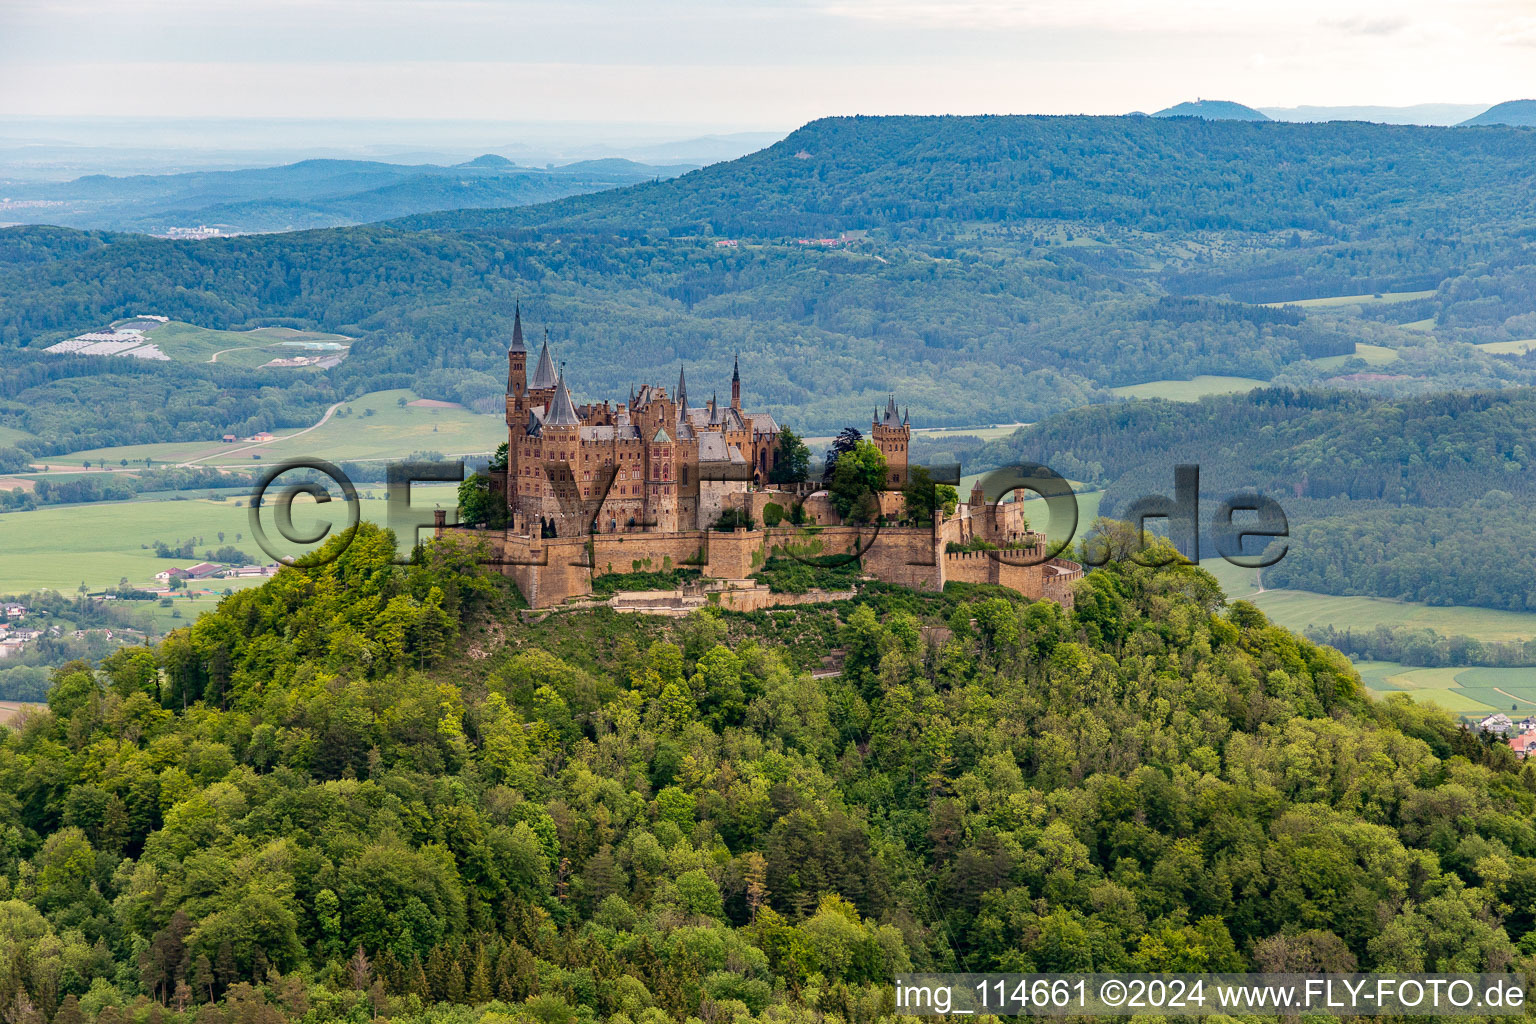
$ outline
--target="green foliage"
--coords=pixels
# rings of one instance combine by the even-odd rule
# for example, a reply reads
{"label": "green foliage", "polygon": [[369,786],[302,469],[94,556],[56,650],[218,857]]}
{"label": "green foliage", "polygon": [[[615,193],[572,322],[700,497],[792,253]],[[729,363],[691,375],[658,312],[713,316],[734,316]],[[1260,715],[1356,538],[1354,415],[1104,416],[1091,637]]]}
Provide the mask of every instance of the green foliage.
{"label": "green foliage", "polygon": [[[1405,698],[1372,703],[1342,656],[1273,626],[1250,604],[1228,606],[1202,569],[1113,563],[1084,577],[1073,612],[993,587],[956,587],[938,595],[871,584],[856,601],[739,615],[710,611],[679,619],[571,611],[525,624],[496,606],[498,592],[457,544],[436,543],[395,567],[387,534],[367,529],[329,566],[285,570],[160,645],[56,670],[47,708],[1,738],[0,954],[29,970],[0,974],[0,1001],[69,1024],[124,1024],[129,1017],[350,1023],[381,1017],[456,1023],[703,1020],[719,1012],[764,1023],[833,1013],[868,1022],[889,1015],[889,978],[912,970],[1215,971],[1297,968],[1456,972],[1531,968],[1536,921],[1524,896],[1536,875],[1536,768]],[[814,679],[805,668],[839,651],[841,673]]]}
{"label": "green foliage", "polygon": [[814,588],[830,590],[846,590],[854,588],[862,581],[862,569],[858,560],[841,555],[829,556],[805,556],[798,558],[783,556],[773,556],[767,559],[764,565],[752,574],[752,578],[767,584],[775,593],[804,593]]}
{"label": "green foliage", "polygon": [[774,466],[770,473],[769,482],[775,484],[797,484],[809,479],[810,451],[802,439],[789,426],[782,426],[778,438]]}
{"label": "green foliage", "polygon": [[1445,635],[1430,629],[1379,625],[1372,629],[1339,628],[1327,624],[1307,630],[1308,638],[1316,643],[1333,647],[1348,655],[1365,660],[1390,661],[1412,666],[1431,667],[1465,666],[1520,667],[1536,666],[1536,641],[1486,641],[1463,635]]}
{"label": "green foliage", "polygon": [[599,597],[611,596],[615,593],[623,591],[662,590],[676,589],[686,583],[698,581],[703,573],[700,569],[675,568],[661,571],[639,571],[623,573],[608,573],[594,576],[591,583],[593,594]]}
{"label": "green foliage", "polygon": [[885,457],[872,442],[860,439],[836,459],[828,488],[830,503],[845,521],[867,523],[879,517],[878,495],[885,485],[887,469]]}
{"label": "green foliage", "polygon": [[723,509],[711,528],[723,532],[729,532],[739,529],[752,530],[756,528],[755,522],[749,512],[734,506],[730,506]]}
{"label": "green foliage", "polygon": [[903,521],[917,525],[932,524],[935,512],[941,512],[946,518],[954,513],[959,503],[958,490],[952,485],[936,483],[927,467],[913,464],[908,470],[907,479],[902,489],[903,503]]}
{"label": "green foliage", "polygon": [[769,502],[764,504],[763,513],[763,520],[765,525],[769,527],[777,527],[784,519],[786,514],[783,506],[775,502]]}

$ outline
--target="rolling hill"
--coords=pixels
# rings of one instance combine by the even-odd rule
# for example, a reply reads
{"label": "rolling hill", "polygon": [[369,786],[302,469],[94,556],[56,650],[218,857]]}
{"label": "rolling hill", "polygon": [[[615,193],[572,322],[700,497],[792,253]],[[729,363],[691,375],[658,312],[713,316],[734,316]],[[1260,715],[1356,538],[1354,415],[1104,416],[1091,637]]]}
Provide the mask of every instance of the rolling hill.
{"label": "rolling hill", "polygon": [[[198,389],[163,386],[162,371],[35,355],[43,346],[123,315],[150,312],[221,330],[275,323],[356,337],[345,364],[308,381],[302,402],[253,380],[232,416],[267,427],[309,423],[337,396],[397,387],[490,410],[505,385],[505,340],[517,298],[536,327],[549,326],[580,397],[613,397],[638,381],[675,379],[680,360],[701,380],[726,380],[731,354],[741,350],[747,401],[815,434],[834,431],[894,389],[923,425],[1029,422],[1074,406],[1114,399],[1111,388],[1207,375],[1405,391],[1529,382],[1532,359],[1447,342],[1499,343],[1535,337],[1536,134],[1514,129],[1459,130],[1349,123],[1316,125],[1137,117],[896,117],[817,120],[763,151],[674,178],[535,206],[421,214],[369,226],[189,243],[38,227],[0,232],[0,355],[13,370],[0,390],[0,422],[73,448],[180,439],[175,397]],[[1391,367],[1339,367],[1362,342],[1401,354]],[[185,422],[206,428],[208,416],[188,408]],[[1261,305],[1327,298],[1304,309]]]}
{"label": "rolling hill", "polygon": [[0,219],[78,227],[163,233],[172,228],[211,224],[231,233],[279,231],[346,225],[434,210],[536,203],[682,173],[691,167],[655,167],[620,159],[589,160],[551,168],[521,167],[493,153],[453,166],[395,164],[373,161],[319,159],[266,168],[120,177],[93,175],[65,183],[10,187]]}
{"label": "rolling hill", "polygon": [[1151,117],[1194,117],[1210,120],[1265,121],[1272,120],[1269,116],[1254,108],[1231,101],[1200,99],[1192,102],[1188,101],[1154,112]]}
{"label": "rolling hill", "polygon": [[1525,99],[1500,103],[1463,122],[1467,126],[1494,125],[1529,127],[1536,127],[1536,99]]}

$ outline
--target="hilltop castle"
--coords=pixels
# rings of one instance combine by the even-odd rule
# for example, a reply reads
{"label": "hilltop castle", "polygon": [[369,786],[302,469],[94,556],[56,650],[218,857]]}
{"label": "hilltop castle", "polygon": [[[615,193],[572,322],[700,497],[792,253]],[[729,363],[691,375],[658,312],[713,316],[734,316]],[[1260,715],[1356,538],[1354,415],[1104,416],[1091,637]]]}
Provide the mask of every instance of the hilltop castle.
{"label": "hilltop castle", "polygon": [[[781,430],[772,415],[743,409],[739,357],[733,366],[728,406],[715,399],[691,406],[682,369],[673,393],[658,385],[644,384],[624,402],[576,405],[551,353],[547,332],[531,377],[519,307],[509,345],[505,406],[508,434],[506,467],[491,473],[493,489],[508,505],[508,527],[493,537],[494,556],[534,608],[550,607],[591,593],[592,576],[683,567],[701,569],[710,602],[739,609],[804,600],[802,595],[772,595],[748,576],[772,556],[856,554],[867,575],[921,589],[942,589],[947,579],[995,583],[1071,605],[1071,585],[1082,568],[1059,559],[1026,565],[1029,553],[1040,554],[1045,538],[1027,529],[1019,501],[988,503],[978,487],[949,517],[936,513],[933,524],[877,527],[843,525],[818,483],[773,484]],[[873,416],[868,436],[885,457],[889,474],[879,505],[889,521],[899,515],[909,467],[910,419],[891,398]],[[766,525],[771,506],[802,509],[806,526]],[[951,547],[978,540],[1012,548],[1007,551],[953,551]],[[744,527],[713,530],[729,510]]]}

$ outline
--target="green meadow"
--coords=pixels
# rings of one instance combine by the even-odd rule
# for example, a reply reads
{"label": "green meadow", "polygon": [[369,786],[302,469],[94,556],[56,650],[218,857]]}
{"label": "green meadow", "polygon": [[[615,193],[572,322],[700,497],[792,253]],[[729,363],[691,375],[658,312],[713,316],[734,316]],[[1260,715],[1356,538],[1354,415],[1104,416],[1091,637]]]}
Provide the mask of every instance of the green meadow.
{"label": "green meadow", "polygon": [[1396,303],[1431,297],[1437,293],[1435,289],[1324,297],[1264,304],[1270,306],[1295,306],[1305,308],[1329,308],[1362,305],[1372,305]]}
{"label": "green meadow", "polygon": [[1192,402],[1207,396],[1244,392],[1266,385],[1266,381],[1244,377],[1202,375],[1186,380],[1161,380],[1117,387],[1110,389],[1117,396],[1127,399],[1147,399],[1160,398],[1172,401]]}
{"label": "green meadow", "polygon": [[[272,560],[253,539],[249,507],[241,497],[215,501],[199,497],[180,500],[146,500],[43,507],[31,511],[0,514],[0,544],[6,555],[0,566],[0,595],[47,588],[71,593],[84,582],[91,591],[118,585],[122,578],[139,587],[152,583],[155,572],[198,561],[206,550],[230,544],[263,564]],[[296,529],[308,533],[328,521],[336,528],[344,526],[342,505],[316,506],[307,497],[295,500],[293,518]],[[359,485],[359,513],[362,518],[388,526],[383,484]],[[411,504],[423,508],[456,506],[455,485],[414,485]],[[168,544],[195,538],[194,559],[161,559],[152,548],[157,539]],[[220,591],[240,581],[210,580],[202,585]],[[277,538],[269,516],[263,519],[267,531]]]}
{"label": "green meadow", "polygon": [[1536,339],[1525,339],[1497,342],[1490,342],[1477,345],[1479,349],[1492,354],[1505,354],[1522,355],[1536,348]]}
{"label": "green meadow", "polygon": [[289,343],[310,342],[349,345],[352,339],[342,335],[275,327],[268,327],[239,332],[212,329],[187,323],[173,321],[146,330],[146,338],[174,360],[181,362],[217,362],[249,367],[259,366],[275,358],[318,353]]}
{"label": "green meadow", "polygon": [[413,405],[419,397],[407,390],[371,392],[344,404],[326,422],[314,428],[280,428],[273,441],[224,443],[216,439],[116,447],[81,451],[38,460],[52,468],[90,466],[121,467],[123,460],[142,466],[146,457],[158,465],[190,464],[248,468],[277,459],[310,456],[335,462],[395,459],[420,451],[434,451],[446,455],[489,454],[507,439],[503,417],[476,413],[463,408]]}
{"label": "green meadow", "polygon": [[1488,641],[1526,640],[1536,637],[1536,614],[1465,606],[1436,606],[1364,596],[1336,596],[1296,590],[1258,590],[1257,571],[1234,566],[1222,559],[1206,559],[1200,564],[1218,578],[1229,598],[1250,600],[1277,624],[1301,632],[1310,626],[1349,626],[1355,629],[1372,629],[1378,625],[1429,628],[1448,635],[1465,635]]}
{"label": "green meadow", "polygon": [[1353,359],[1358,358],[1370,365],[1377,366],[1390,364],[1400,358],[1398,351],[1386,346],[1357,343],[1354,354],[1318,358],[1310,361],[1312,365],[1324,368],[1336,368]]}

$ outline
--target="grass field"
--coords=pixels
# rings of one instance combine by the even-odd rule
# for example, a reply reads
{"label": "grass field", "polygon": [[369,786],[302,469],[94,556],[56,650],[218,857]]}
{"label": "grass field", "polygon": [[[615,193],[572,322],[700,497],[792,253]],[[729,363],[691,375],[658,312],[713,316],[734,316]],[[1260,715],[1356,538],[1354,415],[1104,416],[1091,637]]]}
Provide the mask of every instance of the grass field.
{"label": "grass field", "polygon": [[13,447],[26,447],[26,442],[35,440],[35,436],[18,428],[0,426],[0,446]]}
{"label": "grass field", "polygon": [[[92,590],[116,586],[123,577],[136,585],[149,585],[155,573],[189,560],[158,559],[152,548],[153,542],[195,538],[196,562],[204,551],[228,543],[264,563],[271,560],[253,539],[249,519],[250,509],[237,500],[215,501],[200,499],[112,502],[64,506],[47,506],[31,511],[0,514],[0,543],[6,554],[0,565],[0,595],[47,588],[72,593],[83,581]],[[436,504],[452,509],[456,504],[455,485],[416,485],[412,487],[412,504],[429,508]],[[363,519],[388,525],[382,484],[361,486],[359,512]],[[337,522],[332,516],[321,517],[307,498],[294,503],[295,528],[309,533],[323,521]],[[212,580],[205,585],[220,591],[243,581]],[[268,517],[267,531],[277,537]],[[325,510],[341,512],[339,504]]]}
{"label": "grass field", "polygon": [[308,342],[349,345],[352,339],[339,335],[272,327],[240,332],[217,330],[181,322],[172,321],[146,331],[146,338],[174,360],[181,362],[205,362],[214,361],[247,367],[259,366],[275,358],[303,354],[318,354],[309,350],[285,343]]}
{"label": "grass field", "polygon": [[435,451],[447,455],[490,453],[506,440],[506,426],[501,416],[474,413],[464,408],[442,408],[408,404],[419,399],[407,389],[368,393],[342,406],[331,419],[319,427],[301,433],[302,428],[280,429],[274,441],[254,446],[246,442],[225,444],[217,440],[148,444],[81,451],[39,460],[52,468],[83,466],[121,468],[122,460],[142,466],[146,457],[158,465],[194,462],[199,465],[251,468],[276,459],[313,455],[333,462],[375,460],[402,457],[418,451]]}
{"label": "grass field", "polygon": [[[1025,423],[1014,423],[960,427],[946,427],[912,428],[913,438],[939,439],[957,436],[972,436],[988,441],[1010,436],[1020,429],[1030,425]],[[817,457],[821,456],[835,439],[832,435],[801,438]]]}
{"label": "grass field", "polygon": [[1505,354],[1522,355],[1536,347],[1536,339],[1526,339],[1498,342],[1483,343],[1476,346],[1481,350],[1494,354]]}
{"label": "grass field", "polygon": [[1266,385],[1265,381],[1252,378],[1202,375],[1188,380],[1162,380],[1118,387],[1110,389],[1117,396],[1128,399],[1143,399],[1162,398],[1172,401],[1191,402],[1210,395],[1245,392]]}
{"label": "grass field", "polygon": [[1310,361],[1311,365],[1323,368],[1336,368],[1357,357],[1370,365],[1377,366],[1389,364],[1401,358],[1396,350],[1385,346],[1357,343],[1354,355],[1342,355],[1318,358]]}
{"label": "grass field", "polygon": [[1466,635],[1485,641],[1524,640],[1536,637],[1536,613],[1497,610],[1465,606],[1434,606],[1369,597],[1327,595],[1304,591],[1270,590],[1258,594],[1255,571],[1234,566],[1220,559],[1206,559],[1201,566],[1217,576],[1229,598],[1250,600],[1279,625],[1300,632],[1311,626],[1346,624],[1355,629],[1371,629],[1378,625],[1430,628],[1447,635]]}
{"label": "grass field", "polygon": [[1536,712],[1536,668],[1495,668],[1479,667],[1413,668],[1393,662],[1362,661],[1355,664],[1367,689],[1378,698],[1394,692],[1404,692],[1416,701],[1434,704],[1454,714],[1475,718],[1500,711],[1517,718]]}
{"label": "grass field", "polygon": [[1262,305],[1281,306],[1288,305],[1306,308],[1327,308],[1357,305],[1372,305],[1402,302],[1431,297],[1437,293],[1435,289],[1416,291],[1392,292],[1370,294],[1324,297],[1277,303],[1266,303]]}

